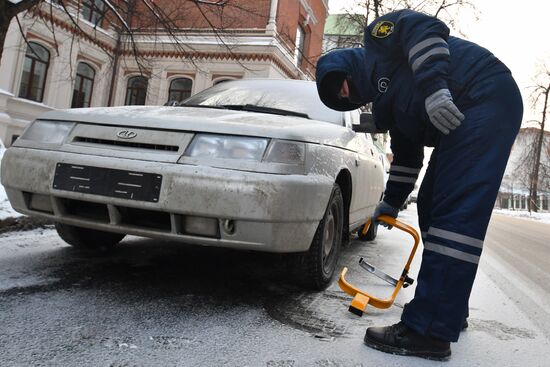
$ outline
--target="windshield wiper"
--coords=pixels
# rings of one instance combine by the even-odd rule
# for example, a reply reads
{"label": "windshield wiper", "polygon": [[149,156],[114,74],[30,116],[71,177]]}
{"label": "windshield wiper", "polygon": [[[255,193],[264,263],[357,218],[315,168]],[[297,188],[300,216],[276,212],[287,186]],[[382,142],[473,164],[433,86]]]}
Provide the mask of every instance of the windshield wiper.
{"label": "windshield wiper", "polygon": [[191,104],[181,104],[181,103],[175,106],[180,107],[194,107],[203,108],[222,109],[227,109],[223,106],[217,105],[209,105]]}
{"label": "windshield wiper", "polygon": [[240,105],[211,105],[189,104],[181,104],[181,103],[176,106],[183,107],[195,107],[202,108],[223,109],[244,111],[264,113],[279,115],[300,117],[310,119],[310,117],[305,113],[263,106],[259,106],[250,104]]}
{"label": "windshield wiper", "polygon": [[273,114],[277,115],[292,116],[300,117],[309,119],[309,116],[305,113],[275,108],[272,107],[260,106],[249,104],[243,105],[223,105],[223,108],[234,110],[238,110],[254,112]]}

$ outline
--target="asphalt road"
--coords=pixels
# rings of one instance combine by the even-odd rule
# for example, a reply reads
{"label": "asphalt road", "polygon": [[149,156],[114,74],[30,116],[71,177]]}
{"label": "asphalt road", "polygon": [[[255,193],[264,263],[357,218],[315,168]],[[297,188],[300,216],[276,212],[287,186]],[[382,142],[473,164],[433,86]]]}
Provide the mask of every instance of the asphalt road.
{"label": "asphalt road", "polygon": [[547,337],[550,338],[550,224],[546,224],[536,221],[498,215],[493,215],[486,238],[483,258],[485,262],[484,267],[495,282],[508,296],[516,302],[533,321],[538,324]]}
{"label": "asphalt road", "polygon": [[[270,366],[286,367],[309,366],[439,366],[440,363],[388,355],[365,347],[362,343],[365,327],[377,324],[386,325],[398,321],[403,305],[414,295],[414,286],[400,292],[393,307],[387,310],[369,309],[365,317],[359,318],[346,311],[351,299],[334,284],[323,292],[306,292],[293,284],[285,258],[280,256],[183,245],[176,243],[130,237],[112,254],[93,254],[79,252],[64,244],[52,228],[0,235],[0,366]],[[540,351],[550,350],[547,332],[550,315],[541,307],[548,304],[548,226],[523,220],[495,217],[488,236],[487,245],[471,300],[470,327],[453,346],[453,356],[446,366],[548,366],[546,354]],[[376,241],[366,244],[356,241],[345,247],[340,266],[350,266],[349,278],[353,283],[382,297],[393,290],[375,277],[366,277],[357,264],[359,256],[394,275],[399,274],[409,251],[410,237],[395,231],[380,230]],[[414,206],[400,215],[405,222],[415,224]],[[421,255],[415,258],[411,275],[416,274]]]}

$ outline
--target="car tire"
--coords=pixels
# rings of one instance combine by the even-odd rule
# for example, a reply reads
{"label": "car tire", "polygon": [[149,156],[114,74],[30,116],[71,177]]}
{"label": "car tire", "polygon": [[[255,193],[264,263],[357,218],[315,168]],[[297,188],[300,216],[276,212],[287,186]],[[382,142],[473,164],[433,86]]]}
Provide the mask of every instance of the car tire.
{"label": "car tire", "polygon": [[342,245],[344,216],[344,201],[339,185],[335,184],[326,210],[323,218],[320,222],[315,234],[309,250],[301,255],[300,264],[300,268],[301,278],[306,288],[317,290],[323,290],[330,284],[334,276],[339,259],[340,251]]}
{"label": "car tire", "polygon": [[59,236],[68,244],[79,249],[106,251],[111,249],[121,241],[125,236],[125,234],[114,233],[79,227],[60,223],[56,223],[55,227]]}
{"label": "car tire", "polygon": [[377,234],[378,225],[376,224],[371,224],[366,234],[364,235],[363,236],[362,231],[363,227],[360,228],[358,233],[358,237],[359,241],[372,241],[376,238]]}

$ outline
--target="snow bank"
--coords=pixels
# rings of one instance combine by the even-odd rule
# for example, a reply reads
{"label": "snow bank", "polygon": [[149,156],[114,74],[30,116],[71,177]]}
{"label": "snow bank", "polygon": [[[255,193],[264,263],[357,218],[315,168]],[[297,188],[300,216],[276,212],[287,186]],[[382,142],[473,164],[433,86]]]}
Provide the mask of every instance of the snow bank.
{"label": "snow bank", "polygon": [[529,212],[525,210],[512,210],[500,209],[496,209],[492,211],[495,214],[510,216],[525,219],[536,220],[541,222],[550,224],[550,213],[539,213]]}
{"label": "snow bank", "polygon": [[[22,215],[13,210],[7,198],[6,192],[0,183],[0,220],[10,217],[17,217]],[[0,139],[0,163],[3,156],[5,149],[2,141]]]}

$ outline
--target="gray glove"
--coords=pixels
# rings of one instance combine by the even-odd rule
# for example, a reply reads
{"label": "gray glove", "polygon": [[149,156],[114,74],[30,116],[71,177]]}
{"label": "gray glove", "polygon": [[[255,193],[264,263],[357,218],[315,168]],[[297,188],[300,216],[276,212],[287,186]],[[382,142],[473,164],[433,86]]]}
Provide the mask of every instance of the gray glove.
{"label": "gray glove", "polygon": [[432,124],[445,135],[449,134],[451,130],[453,130],[457,128],[465,118],[453,102],[451,94],[448,89],[440,89],[426,98],[425,105],[426,111]]}
{"label": "gray glove", "polygon": [[399,208],[396,208],[390,205],[384,201],[381,201],[377,206],[374,212],[372,219],[372,224],[376,225],[380,224],[385,227],[391,230],[392,226],[382,221],[377,221],[378,216],[383,215],[387,215],[394,218],[397,218],[399,212]]}

